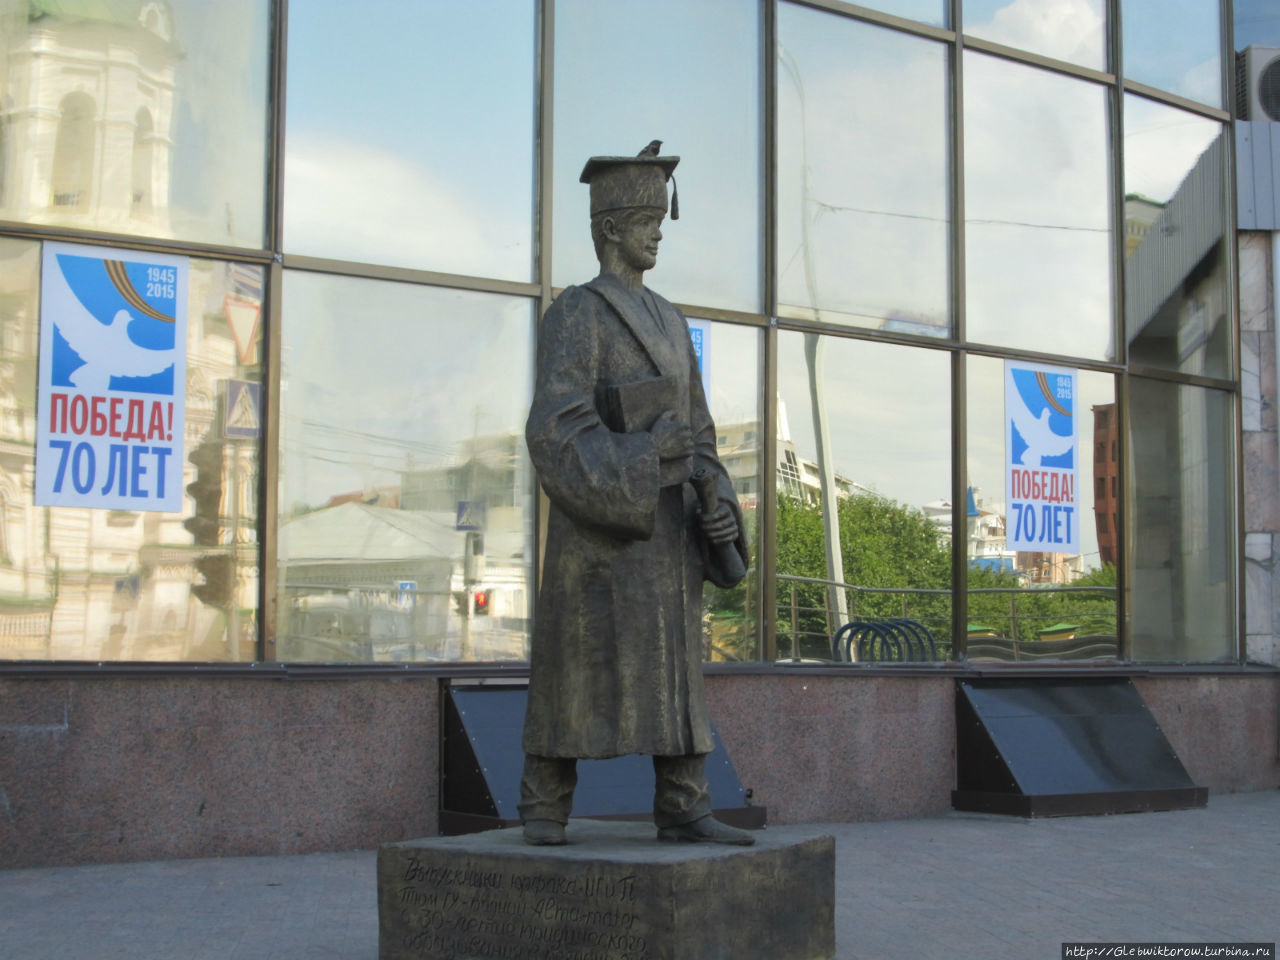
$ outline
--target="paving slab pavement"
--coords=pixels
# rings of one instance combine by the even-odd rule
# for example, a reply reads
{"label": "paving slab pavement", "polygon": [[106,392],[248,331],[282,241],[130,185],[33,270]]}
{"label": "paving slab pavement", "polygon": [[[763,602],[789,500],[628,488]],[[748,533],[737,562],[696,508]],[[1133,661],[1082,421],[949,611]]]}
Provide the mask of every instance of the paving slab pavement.
{"label": "paving slab pavement", "polygon": [[[932,819],[821,825],[837,839],[837,957],[841,960],[1059,960],[1063,941],[1266,942],[1280,941],[1280,791],[1211,796],[1208,808],[1117,816],[1029,820],[955,813]],[[377,960],[376,852],[295,855],[0,870],[0,959],[17,960]],[[785,895],[761,909],[787,909]]]}

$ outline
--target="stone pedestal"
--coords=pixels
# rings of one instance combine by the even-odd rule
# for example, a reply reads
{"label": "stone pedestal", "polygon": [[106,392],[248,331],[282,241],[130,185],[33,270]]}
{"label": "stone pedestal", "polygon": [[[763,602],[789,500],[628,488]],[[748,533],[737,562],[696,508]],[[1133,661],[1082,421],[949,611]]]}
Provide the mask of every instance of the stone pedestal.
{"label": "stone pedestal", "polygon": [[757,832],[755,847],[661,843],[652,824],[574,820],[568,825],[569,844],[561,847],[526,846],[519,828],[383,845],[377,857],[381,960],[469,960],[474,957],[519,960],[828,960],[834,956],[834,839],[809,828],[784,827]]}

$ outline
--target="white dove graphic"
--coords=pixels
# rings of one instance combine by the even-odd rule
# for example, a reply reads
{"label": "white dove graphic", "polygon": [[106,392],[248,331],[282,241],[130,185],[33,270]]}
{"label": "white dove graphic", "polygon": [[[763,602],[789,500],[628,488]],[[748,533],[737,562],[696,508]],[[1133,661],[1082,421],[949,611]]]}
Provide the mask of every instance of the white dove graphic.
{"label": "white dove graphic", "polygon": [[86,312],[68,310],[68,316],[59,318],[57,326],[67,342],[85,363],[68,375],[72,384],[82,390],[95,393],[107,392],[112,376],[137,377],[150,376],[161,372],[174,363],[172,352],[151,350],[137,345],[128,337],[128,325],[132,317],[126,309],[120,309],[109,324],[104,325]]}
{"label": "white dove graphic", "polygon": [[1024,404],[1014,404],[1012,419],[1020,435],[1029,448],[1022,455],[1022,463],[1031,466],[1041,466],[1044,458],[1058,456],[1070,451],[1073,446],[1073,437],[1055,434],[1050,428],[1049,421],[1052,412],[1047,408],[1043,409],[1038,418],[1033,417]]}

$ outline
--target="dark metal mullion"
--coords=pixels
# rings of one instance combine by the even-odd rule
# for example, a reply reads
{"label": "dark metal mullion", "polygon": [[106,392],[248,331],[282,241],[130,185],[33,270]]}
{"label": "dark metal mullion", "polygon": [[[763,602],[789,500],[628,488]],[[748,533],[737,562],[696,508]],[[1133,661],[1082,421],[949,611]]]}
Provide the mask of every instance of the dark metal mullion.
{"label": "dark metal mullion", "polygon": [[1105,84],[1113,84],[1116,76],[1107,71],[1088,67],[980,38],[968,36],[964,40],[964,47],[1004,60],[1041,68],[1078,79]]}
{"label": "dark metal mullion", "polygon": [[282,261],[287,269],[429,286],[434,286],[527,297],[538,297],[544,292],[542,285],[534,282],[502,280],[443,273],[412,268],[380,265],[297,255],[285,255]]}
{"label": "dark metal mullion", "polygon": [[[965,659],[967,648],[968,599],[967,514],[968,464],[967,433],[967,351],[962,347],[954,352],[951,365],[952,517],[951,572],[952,620],[952,659]],[[951,213],[952,337],[962,345],[967,338],[965,227],[963,72],[965,44],[960,0],[954,0],[953,16],[957,39],[949,52],[952,62],[950,74],[950,173]]]}
{"label": "dark metal mullion", "polygon": [[848,18],[937,40],[950,41],[955,40],[955,32],[949,29],[902,17],[842,0],[790,0],[796,5],[810,8]]}
{"label": "dark metal mullion", "polygon": [[770,325],[770,321],[768,317],[762,314],[748,313],[733,310],[714,308],[683,303],[673,303],[687,317],[734,324],[744,326],[766,327]]}
{"label": "dark metal mullion", "polygon": [[537,172],[536,189],[538,249],[535,267],[539,301],[539,316],[545,311],[553,298],[552,289],[553,220],[554,69],[555,0],[541,0],[539,26],[538,76],[537,115],[535,120],[537,127]]}
{"label": "dark metal mullion", "polygon": [[[549,307],[555,294],[552,287],[553,251],[554,75],[555,0],[541,0],[539,7],[539,24],[537,70],[537,172],[536,183],[537,249],[536,271],[538,306],[536,313],[532,340],[534,348],[529,358],[531,383],[536,374],[536,353],[541,318]],[[535,474],[531,469],[534,544],[531,573],[532,589],[526,592],[529,622],[533,621],[536,595],[540,589],[549,505]]]}
{"label": "dark metal mullion", "polygon": [[176,239],[115,234],[100,231],[0,220],[0,236],[37,241],[52,241],[91,244],[115,248],[189,256],[215,260],[237,260],[250,263],[269,263],[273,258],[273,251],[264,249],[245,248]]}
{"label": "dark metal mullion", "polygon": [[1130,379],[1126,373],[1116,376],[1116,470],[1119,492],[1116,501],[1117,516],[1114,520],[1117,538],[1117,551],[1116,618],[1119,658],[1123,661],[1132,660],[1132,641],[1131,604],[1129,594],[1132,571],[1130,543],[1136,538],[1129,537],[1129,516],[1135,516],[1129,473],[1129,440],[1131,425],[1131,398]]}
{"label": "dark metal mullion", "polygon": [[1218,108],[1153,87],[1135,80],[1123,79],[1122,84],[1124,90],[1158,102],[1195,113],[1210,119],[1226,122],[1232,119],[1229,110]]}
{"label": "dark metal mullion", "polygon": [[[1115,187],[1112,203],[1112,214],[1115,224],[1112,247],[1114,282],[1112,327],[1115,347],[1113,360],[1123,365],[1128,361],[1125,252],[1127,240],[1125,221],[1124,113],[1123,53],[1121,0],[1109,0],[1107,5],[1109,66],[1115,77],[1110,125],[1113,139],[1111,147],[1111,173]],[[1116,622],[1118,653],[1121,660],[1130,660],[1132,647],[1132,633],[1129,621],[1130,599],[1128,593],[1131,571],[1129,551],[1128,518],[1131,514],[1128,476],[1129,386],[1127,369],[1123,367],[1113,378],[1114,414],[1116,441],[1116,517],[1107,519],[1113,524],[1116,540]]]}
{"label": "dark metal mullion", "polygon": [[269,189],[266,206],[267,230],[267,246],[274,256],[283,251],[283,204],[288,25],[288,0],[276,0],[272,32],[271,71],[272,91],[269,97],[269,122],[268,137],[269,155],[266,161],[266,180]]}
{"label": "dark metal mullion", "polygon": [[775,320],[778,310],[777,256],[777,31],[778,17],[777,0],[763,0],[761,8],[762,146],[762,290],[763,306],[769,322],[763,333],[763,347],[761,359],[762,393],[760,404],[762,419],[759,512],[759,542],[757,556],[758,633],[762,659],[769,663],[777,660],[777,466],[778,328]]}
{"label": "dark metal mullion", "polygon": [[1130,364],[1125,368],[1129,374],[1147,379],[1160,380],[1184,385],[1201,386],[1228,392],[1237,392],[1239,388],[1238,380],[1220,378],[1188,373],[1172,369],[1152,367],[1136,364]]}
{"label": "dark metal mullion", "polygon": [[[1245,524],[1245,471],[1243,433],[1243,401],[1241,361],[1238,255],[1237,239],[1238,221],[1235,150],[1236,144],[1229,122],[1222,130],[1226,152],[1224,167],[1223,200],[1226,207],[1225,228],[1223,238],[1226,281],[1229,285],[1229,320],[1232,332],[1232,376],[1236,386],[1233,409],[1235,414],[1234,435],[1235,500],[1232,514],[1235,520],[1236,543],[1234,576],[1236,592],[1235,615],[1236,659],[1243,664],[1248,660],[1246,567],[1245,544],[1247,535]],[[1220,2],[1220,51],[1224,102],[1229,112],[1234,111],[1234,31],[1232,2]]]}
{"label": "dark metal mullion", "polygon": [[259,659],[267,661],[277,660],[278,588],[278,482],[280,463],[280,433],[281,333],[283,266],[276,260],[267,269],[267,322],[262,327],[263,372],[262,381],[262,434],[260,440],[259,489],[259,547],[260,565],[259,586],[260,594]]}
{"label": "dark metal mullion", "polygon": [[1014,348],[1006,348],[991,344],[979,342],[965,342],[963,347],[972,353],[987,356],[996,359],[1010,359],[1035,361],[1106,373],[1112,373],[1121,369],[1121,365],[1113,362],[1092,360],[1085,358],[1067,355],[1060,355],[1037,351],[1021,350]]}
{"label": "dark metal mullion", "polygon": [[278,483],[280,460],[280,413],[282,293],[283,203],[288,25],[288,0],[277,0],[272,26],[271,77],[268,112],[269,124],[268,136],[266,226],[267,244],[273,256],[266,268],[266,291],[265,316],[261,329],[261,369],[262,429],[259,439],[258,500],[259,618],[256,654],[261,661],[275,661],[278,655]]}

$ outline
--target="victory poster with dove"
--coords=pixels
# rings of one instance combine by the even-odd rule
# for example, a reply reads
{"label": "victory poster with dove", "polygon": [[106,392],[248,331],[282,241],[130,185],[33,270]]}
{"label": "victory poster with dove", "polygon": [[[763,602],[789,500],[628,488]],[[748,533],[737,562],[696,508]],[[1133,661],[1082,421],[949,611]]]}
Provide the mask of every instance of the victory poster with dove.
{"label": "victory poster with dove", "polygon": [[183,450],[186,370],[186,312],[188,268],[187,258],[83,245],[45,242],[42,267],[40,352],[35,502],[40,505],[171,512],[183,510]]}
{"label": "victory poster with dove", "polygon": [[1007,550],[1071,554],[1080,553],[1078,494],[1078,419],[1074,402],[1076,394],[1076,373],[1073,369],[1009,360],[1005,361],[1006,480],[1006,532]]}

